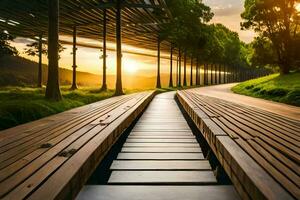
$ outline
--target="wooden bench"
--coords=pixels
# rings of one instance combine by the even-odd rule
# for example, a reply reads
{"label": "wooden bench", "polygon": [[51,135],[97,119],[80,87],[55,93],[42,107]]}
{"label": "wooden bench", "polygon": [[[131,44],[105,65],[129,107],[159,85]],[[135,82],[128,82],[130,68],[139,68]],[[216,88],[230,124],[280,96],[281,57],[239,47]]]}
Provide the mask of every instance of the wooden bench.
{"label": "wooden bench", "polygon": [[32,199],[71,199],[75,197],[91,174],[112,146],[122,133],[137,117],[141,113],[151,100],[155,92],[144,92],[140,93],[115,97],[88,105],[70,110],[60,114],[55,115],[0,132],[0,199],[21,199],[25,198]]}
{"label": "wooden bench", "polygon": [[203,135],[239,193],[243,199],[300,199],[300,121],[294,120],[252,107],[237,104],[211,97],[204,96],[197,93],[192,90],[186,90],[177,92],[178,99]]}

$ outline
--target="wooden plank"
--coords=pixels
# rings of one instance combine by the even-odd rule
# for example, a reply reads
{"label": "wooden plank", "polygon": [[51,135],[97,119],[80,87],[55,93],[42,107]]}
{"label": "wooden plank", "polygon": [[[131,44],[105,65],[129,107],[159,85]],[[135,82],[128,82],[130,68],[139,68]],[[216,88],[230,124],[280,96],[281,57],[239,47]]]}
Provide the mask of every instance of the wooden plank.
{"label": "wooden plank", "polygon": [[115,160],[110,167],[110,170],[211,170],[210,164],[207,160],[195,161],[185,161],[187,160],[181,161],[178,160],[174,161],[165,161],[167,160],[159,161],[154,161],[152,160],[148,161],[142,160],[144,161],[133,161]]}
{"label": "wooden plank", "polygon": [[162,147],[158,148],[148,147],[123,147],[121,151],[121,152],[128,153],[132,152],[136,153],[140,152],[141,153],[195,153],[199,152],[200,153],[202,152],[200,148],[191,148],[179,147],[175,148],[171,147]]}
{"label": "wooden plank", "polygon": [[[24,143],[18,144],[13,144],[18,148],[9,147],[12,149],[5,151],[5,152],[1,154],[1,159],[2,161],[0,165],[0,169],[12,163],[38,149],[39,149],[42,144],[47,143],[54,145],[61,140],[74,132],[78,131],[81,128],[90,123],[94,120],[104,115],[106,116],[106,114],[121,105],[122,104],[118,104],[111,107],[110,107],[106,110],[98,112],[93,115],[91,115],[87,118],[82,119],[82,121],[78,121],[72,122],[73,125],[69,127],[65,128],[63,128],[47,132],[39,137],[35,135],[34,135],[32,140],[32,138],[26,139]],[[18,141],[22,143],[23,140]]]}
{"label": "wooden plank", "polygon": [[206,184],[216,184],[217,181],[212,171],[113,171],[108,181],[108,184],[161,184],[183,184],[181,185],[188,184],[196,184],[201,185]]}
{"label": "wooden plank", "polygon": [[175,139],[127,139],[126,142],[129,143],[197,143],[197,140],[195,139],[180,139],[182,138],[178,139],[177,138]]}
{"label": "wooden plank", "polygon": [[191,139],[196,137],[192,135],[181,136],[183,135],[167,135],[163,136],[147,135],[129,135],[128,138],[131,139],[174,139],[178,138],[183,139]]}
{"label": "wooden plank", "polygon": [[202,153],[119,153],[117,159],[120,160],[199,160],[204,159],[204,157]]}
{"label": "wooden plank", "polygon": [[148,200],[184,200],[182,199],[191,200],[197,200],[201,199],[210,200],[236,200],[240,199],[238,195],[233,186],[194,186],[130,186],[116,186],[112,185],[106,186],[95,186],[89,185],[84,187],[76,199],[79,200],[141,200],[139,199]]}
{"label": "wooden plank", "polygon": [[199,147],[199,144],[197,143],[124,143],[123,147]]}
{"label": "wooden plank", "polygon": [[[232,138],[221,136],[217,136],[217,148],[219,152],[223,155],[225,160],[227,161],[229,165],[231,170],[236,174],[239,180],[239,184],[245,185],[249,195],[254,199],[293,199],[293,197],[283,188],[260,166],[231,139]],[[230,177],[230,173],[228,172],[228,173]]]}
{"label": "wooden plank", "polygon": [[180,132],[170,131],[146,131],[142,132],[138,131],[132,131],[130,135],[131,136],[177,136],[175,137],[180,136],[193,136],[192,132],[190,131],[181,132],[179,131]]}

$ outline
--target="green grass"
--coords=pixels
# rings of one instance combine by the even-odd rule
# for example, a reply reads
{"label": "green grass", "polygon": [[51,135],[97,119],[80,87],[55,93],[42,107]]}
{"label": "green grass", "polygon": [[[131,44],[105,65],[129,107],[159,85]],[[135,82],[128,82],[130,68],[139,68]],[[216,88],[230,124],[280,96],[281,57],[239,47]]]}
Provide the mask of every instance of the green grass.
{"label": "green grass", "polygon": [[[47,100],[44,98],[45,88],[18,87],[4,87],[0,88],[0,130],[6,129],[12,127],[28,122],[42,118],[51,115],[55,114],[77,107],[81,106],[112,97],[114,93],[114,90],[109,90],[106,92],[101,92],[99,88],[93,87],[80,88],[79,90],[73,91],[69,90],[70,86],[62,86],[61,89],[63,100],[58,102],[52,101]],[[124,92],[127,94],[150,90],[150,89],[124,89]],[[157,89],[157,93],[161,93],[169,91],[173,91],[178,90],[175,88],[164,88],[160,89]]]}
{"label": "green grass", "polygon": [[247,81],[239,84],[232,88],[232,91],[236,93],[264,99],[285,103],[293,105],[300,106],[300,72],[296,72],[287,75],[283,75],[275,74],[260,78]]}

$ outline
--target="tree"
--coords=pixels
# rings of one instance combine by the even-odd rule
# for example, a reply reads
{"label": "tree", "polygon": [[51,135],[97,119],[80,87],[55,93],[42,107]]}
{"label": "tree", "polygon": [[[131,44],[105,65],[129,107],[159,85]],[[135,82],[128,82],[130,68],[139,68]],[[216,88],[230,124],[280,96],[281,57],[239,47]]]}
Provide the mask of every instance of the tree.
{"label": "tree", "polygon": [[0,32],[0,57],[1,57],[5,55],[10,55],[14,56],[18,55],[18,52],[16,48],[11,46],[9,43],[9,41],[13,41],[14,37],[13,36],[9,34],[4,32]]}
{"label": "tree", "polygon": [[[42,40],[42,36],[41,34],[38,42],[32,42],[32,43],[25,45],[28,47],[24,49],[26,54],[33,57],[37,56],[39,57],[38,70],[38,80],[37,87],[42,87],[42,55],[47,55],[48,53],[47,44]],[[66,49],[59,43],[59,53],[60,53]],[[60,54],[58,58],[60,59]]]}
{"label": "tree", "polygon": [[242,28],[248,29],[252,29],[258,33],[259,33],[259,42],[270,42],[271,46],[276,56],[276,63],[280,68],[281,74],[285,74],[289,73],[290,69],[294,66],[299,62],[299,53],[296,48],[299,48],[299,36],[300,32],[299,23],[299,12],[295,7],[296,3],[300,1],[300,0],[254,0],[246,0],[244,6],[245,10],[240,16],[245,20],[241,24]]}
{"label": "tree", "polygon": [[[39,56],[39,42],[33,42],[31,43],[26,45],[27,48],[23,49],[26,51],[24,53],[28,54],[27,55],[35,57],[35,56]],[[44,55],[48,55],[48,49],[46,41],[42,43],[42,54]],[[59,42],[59,48],[58,52],[60,53],[64,51],[67,48],[63,47]],[[61,58],[59,54],[59,59]]]}

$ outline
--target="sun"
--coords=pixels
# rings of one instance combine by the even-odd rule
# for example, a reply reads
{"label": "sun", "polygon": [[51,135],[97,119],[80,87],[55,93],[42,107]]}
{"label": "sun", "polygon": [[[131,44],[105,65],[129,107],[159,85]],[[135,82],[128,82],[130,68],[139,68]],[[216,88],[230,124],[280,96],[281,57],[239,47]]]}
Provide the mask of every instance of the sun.
{"label": "sun", "polygon": [[295,5],[295,9],[299,12],[300,12],[300,3],[296,3]]}
{"label": "sun", "polygon": [[136,61],[130,60],[125,60],[124,67],[124,69],[127,73],[134,74],[138,71],[138,63]]}

